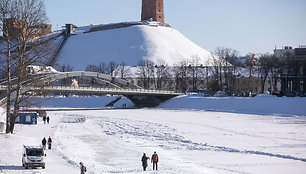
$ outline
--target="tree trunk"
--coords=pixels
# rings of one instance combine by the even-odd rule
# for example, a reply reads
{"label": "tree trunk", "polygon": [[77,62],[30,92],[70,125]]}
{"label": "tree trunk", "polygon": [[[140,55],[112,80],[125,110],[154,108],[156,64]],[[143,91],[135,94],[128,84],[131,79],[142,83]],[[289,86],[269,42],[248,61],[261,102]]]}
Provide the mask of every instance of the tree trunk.
{"label": "tree trunk", "polygon": [[262,93],[264,93],[264,88],[266,79],[268,74],[266,73],[264,76],[264,78],[262,84]]}
{"label": "tree trunk", "polygon": [[7,43],[7,88],[6,101],[7,99],[6,108],[6,133],[9,133],[10,131],[10,114],[11,108],[10,110],[11,98],[11,70],[10,66],[11,62],[10,61],[11,57],[10,52],[10,42],[8,38]]}
{"label": "tree trunk", "polygon": [[24,75],[25,75],[23,70],[24,66],[24,57],[22,54],[19,61],[20,66],[19,64],[18,72],[17,86],[15,100],[13,112],[13,117],[11,121],[10,129],[10,133],[13,134],[14,127],[17,116],[19,110],[20,104],[20,98],[21,94],[22,80],[24,79]]}

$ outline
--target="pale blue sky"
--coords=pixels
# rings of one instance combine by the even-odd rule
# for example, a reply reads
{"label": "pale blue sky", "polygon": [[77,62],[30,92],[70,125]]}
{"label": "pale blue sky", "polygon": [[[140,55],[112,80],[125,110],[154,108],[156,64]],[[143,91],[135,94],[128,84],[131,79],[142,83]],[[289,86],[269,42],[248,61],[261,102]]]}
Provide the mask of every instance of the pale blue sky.
{"label": "pale blue sky", "polygon": [[[272,52],[275,46],[280,47],[286,45],[290,45],[294,47],[301,45],[306,45],[306,0],[165,0],[165,16],[167,22],[191,40],[207,50],[212,51],[218,46],[232,48],[238,50],[242,55],[250,52],[259,53]],[[141,0],[45,0],[47,13],[54,30],[59,29],[66,23],[72,23],[78,26],[94,24],[102,24],[140,20],[141,12]]]}

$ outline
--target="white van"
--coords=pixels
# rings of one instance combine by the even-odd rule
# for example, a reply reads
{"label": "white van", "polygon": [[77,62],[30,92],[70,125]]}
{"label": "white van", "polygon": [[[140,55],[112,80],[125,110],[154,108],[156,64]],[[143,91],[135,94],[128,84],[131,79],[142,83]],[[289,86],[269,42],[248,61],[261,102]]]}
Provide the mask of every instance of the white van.
{"label": "white van", "polygon": [[43,147],[39,146],[25,146],[24,144],[23,148],[22,161],[22,166],[26,168],[24,169],[28,169],[29,167],[33,168],[34,167],[43,167],[41,168],[45,169],[45,165],[44,158],[46,155],[44,152],[44,151]]}

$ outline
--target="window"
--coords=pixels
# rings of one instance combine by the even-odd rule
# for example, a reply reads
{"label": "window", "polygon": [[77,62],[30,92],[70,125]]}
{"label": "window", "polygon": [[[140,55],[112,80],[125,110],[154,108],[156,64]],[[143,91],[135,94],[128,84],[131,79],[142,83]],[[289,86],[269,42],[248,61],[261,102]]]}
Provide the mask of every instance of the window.
{"label": "window", "polygon": [[31,117],[32,116],[28,115],[26,117],[26,122],[31,122]]}

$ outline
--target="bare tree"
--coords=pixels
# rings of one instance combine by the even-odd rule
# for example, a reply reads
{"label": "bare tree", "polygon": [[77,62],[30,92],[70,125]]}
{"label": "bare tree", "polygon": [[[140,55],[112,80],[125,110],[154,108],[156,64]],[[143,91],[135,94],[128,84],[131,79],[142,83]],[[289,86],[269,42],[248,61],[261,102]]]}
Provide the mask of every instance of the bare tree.
{"label": "bare tree", "polygon": [[126,66],[125,62],[122,62],[116,69],[114,73],[114,76],[118,76],[122,79],[125,79],[132,74],[130,72],[130,67],[128,66]]}
{"label": "bare tree", "polygon": [[229,92],[231,92],[235,90],[236,74],[237,69],[239,65],[238,58],[238,54],[240,53],[236,50],[228,48],[217,47],[215,51],[211,54],[213,61],[213,70],[212,68],[213,75],[217,85],[219,86],[215,87],[219,90],[221,90],[225,89]]}
{"label": "bare tree", "polygon": [[116,62],[112,61],[110,61],[108,67],[109,73],[111,76],[115,75],[113,74],[115,69],[116,69],[118,65],[117,66]]}
{"label": "bare tree", "polygon": [[98,67],[98,72],[101,73],[106,74],[107,72],[107,68],[108,70],[106,63],[103,62],[99,64]]}
{"label": "bare tree", "polygon": [[[4,39],[8,46],[5,53],[7,59],[4,63],[7,65],[6,70],[8,78],[11,78],[11,73],[15,73],[16,79],[14,82],[14,88],[12,88],[7,91],[7,106],[11,106],[11,101],[13,101],[13,117],[7,125],[7,133],[13,133],[15,121],[17,117],[17,113],[23,100],[26,96],[26,91],[23,90],[30,81],[29,76],[27,76],[26,67],[32,63],[43,64],[50,54],[51,49],[48,48],[48,40],[35,38],[36,37],[41,35],[42,31],[37,28],[45,23],[47,19],[43,2],[42,0],[1,0],[1,22],[3,27],[2,30],[4,33]],[[13,30],[10,23],[15,23],[13,24],[18,27]],[[9,79],[7,81],[7,85],[12,87]],[[14,94],[12,98],[8,97],[9,95],[12,97],[12,93]],[[6,109],[10,112],[8,108]]]}
{"label": "bare tree", "polygon": [[110,67],[107,66],[109,65],[105,65],[107,64],[103,62],[98,65],[91,64],[86,66],[85,70],[88,71],[93,72],[97,72],[105,74],[109,73],[110,74],[109,68],[111,67],[112,70],[114,65],[115,66],[117,65],[113,62],[109,64]]}
{"label": "bare tree", "polygon": [[205,68],[204,67],[203,64],[200,64],[200,57],[197,55],[193,55],[192,57],[192,61],[189,63],[188,68],[188,73],[190,78],[192,78],[192,90],[194,91],[198,90],[198,81],[201,74],[201,69]]}
{"label": "bare tree", "polygon": [[261,90],[262,94],[264,92],[264,88],[266,81],[267,78],[272,69],[273,65],[273,59],[271,58],[274,56],[267,53],[266,54],[262,54],[259,59],[260,70],[261,80]]}
{"label": "bare tree", "polygon": [[139,70],[138,75],[142,84],[143,88],[148,89],[150,88],[150,84],[151,82],[154,83],[154,63],[152,61],[148,60],[141,60],[139,63]]}
{"label": "bare tree", "polygon": [[258,63],[254,53],[248,53],[244,58],[244,63],[243,67],[245,67],[248,71],[248,75],[246,80],[248,81],[245,87],[247,87],[245,92],[252,92],[256,91],[255,89],[257,85],[257,83],[254,79],[254,75],[257,73],[257,69]]}
{"label": "bare tree", "polygon": [[12,86],[11,83],[11,65],[12,67],[11,58],[12,58],[11,53],[11,42],[9,35],[9,30],[8,25],[4,25],[6,19],[10,17],[12,12],[12,1],[8,0],[0,0],[0,31],[4,32],[3,33],[3,36],[7,36],[0,39],[4,42],[0,42],[1,47],[0,45],[1,51],[0,50],[1,66],[1,72],[3,72],[6,76],[7,83],[6,100],[6,133],[10,133],[10,115],[11,111],[10,106]]}
{"label": "bare tree", "polygon": [[60,71],[63,72],[70,72],[74,69],[73,68],[72,66],[63,64],[63,65],[60,66]]}
{"label": "bare tree", "polygon": [[214,88],[215,90],[213,91],[219,91],[223,89],[223,85],[222,70],[222,60],[217,56],[213,54],[212,54],[210,55],[213,62],[213,63],[210,69],[211,74],[211,78],[212,77],[214,81],[215,82],[210,85],[216,85],[214,86],[209,87],[212,89]]}
{"label": "bare tree", "polygon": [[85,69],[85,71],[94,72],[98,72],[99,71],[99,67],[95,65],[91,64],[92,65],[87,65]]}
{"label": "bare tree", "polygon": [[[158,60],[157,64],[155,65],[156,73],[156,89],[161,89],[166,88],[166,84],[168,83],[168,84],[170,83],[170,79],[169,68],[166,62],[162,60]],[[168,87],[169,89],[169,86]]]}
{"label": "bare tree", "polygon": [[178,62],[178,64],[174,65],[173,69],[173,73],[175,77],[175,89],[178,91],[185,92],[187,89],[188,72],[188,61],[186,60],[182,60],[184,61]]}
{"label": "bare tree", "polygon": [[[63,64],[64,65],[61,65],[59,69],[61,73],[62,72],[69,72],[73,71],[73,67],[71,65],[67,65]],[[61,79],[60,82],[61,85],[70,85],[72,80],[72,78],[63,78],[65,79]]]}

